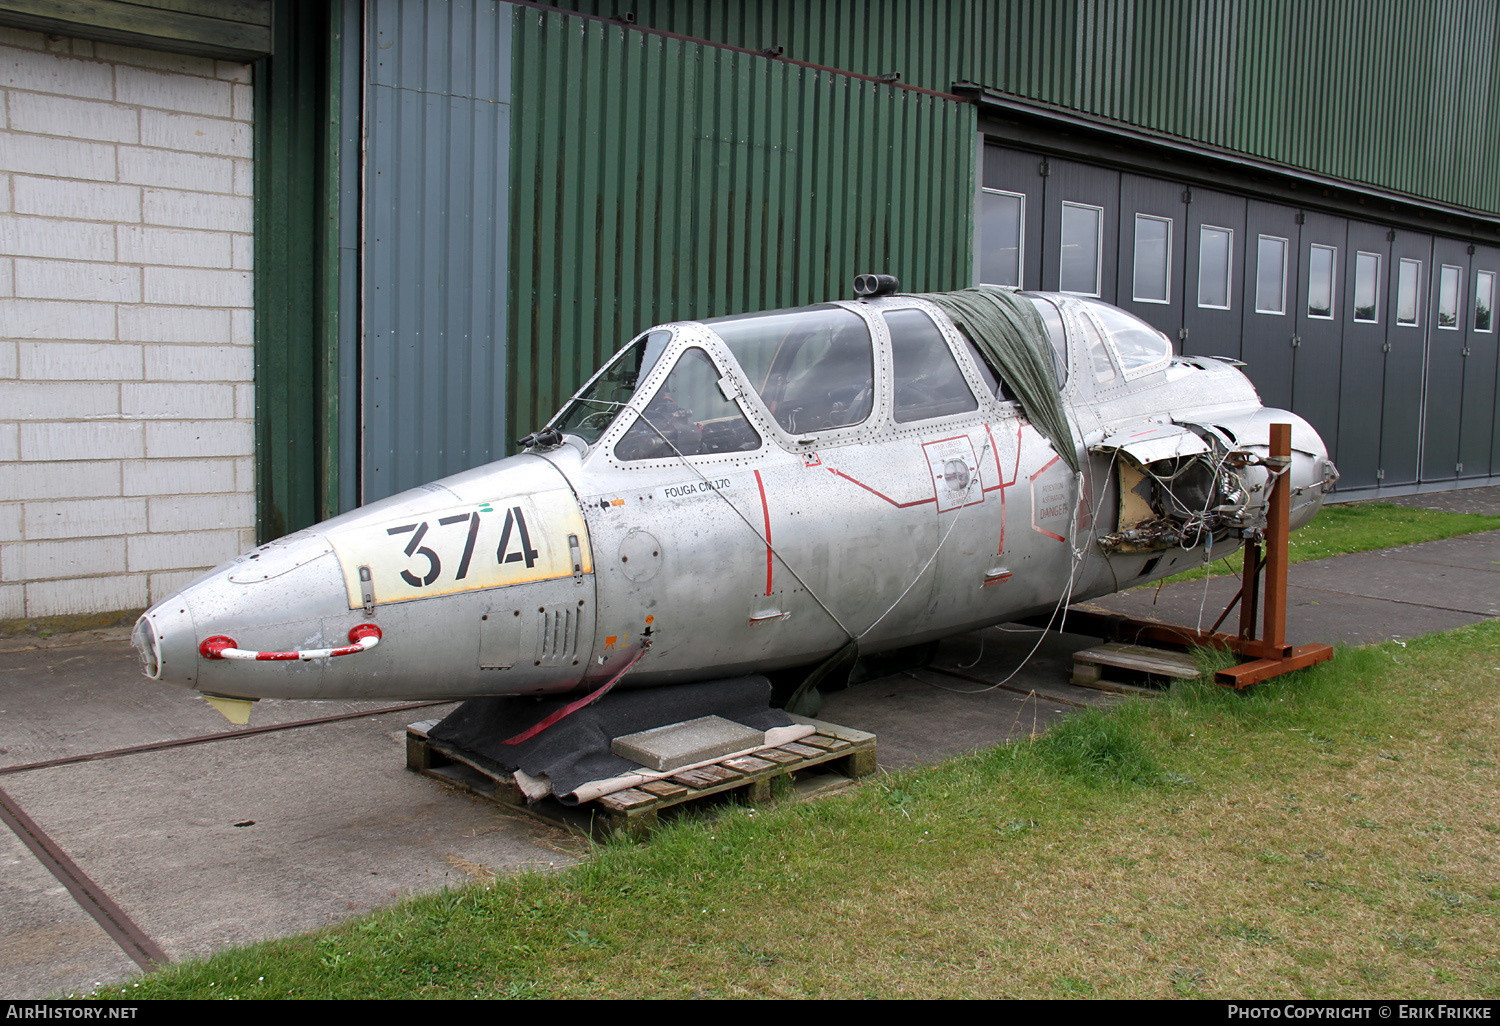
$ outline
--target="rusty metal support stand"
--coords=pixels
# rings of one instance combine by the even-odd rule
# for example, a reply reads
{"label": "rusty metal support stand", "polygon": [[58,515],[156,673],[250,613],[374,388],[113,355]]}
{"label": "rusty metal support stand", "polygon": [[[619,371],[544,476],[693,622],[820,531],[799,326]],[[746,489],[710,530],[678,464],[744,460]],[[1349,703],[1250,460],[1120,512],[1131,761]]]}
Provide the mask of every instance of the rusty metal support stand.
{"label": "rusty metal support stand", "polygon": [[1237,689],[1330,659],[1333,653],[1332,646],[1318,643],[1294,647],[1285,643],[1289,530],[1290,490],[1291,425],[1273,423],[1270,430],[1271,462],[1280,469],[1271,491],[1266,543],[1263,640],[1255,642],[1255,617],[1259,574],[1252,571],[1252,561],[1259,563],[1259,545],[1247,549],[1242,588],[1240,640],[1240,655],[1260,657],[1215,674],[1217,682]]}
{"label": "rusty metal support stand", "polygon": [[[1206,647],[1231,651],[1251,661],[1217,672],[1215,682],[1238,689],[1332,658],[1332,646],[1318,643],[1293,647],[1285,642],[1285,625],[1291,484],[1285,470],[1290,464],[1290,424],[1272,424],[1270,438],[1270,464],[1275,474],[1270,495],[1264,559],[1260,542],[1246,543],[1241,589],[1210,631],[1110,614],[1070,609],[1067,614],[1068,629],[1118,641],[1190,647]],[[1238,603],[1240,607],[1240,626],[1236,636],[1217,632],[1217,628]],[[1264,635],[1258,639],[1255,630],[1264,597]],[[1266,576],[1262,597],[1261,572]]]}

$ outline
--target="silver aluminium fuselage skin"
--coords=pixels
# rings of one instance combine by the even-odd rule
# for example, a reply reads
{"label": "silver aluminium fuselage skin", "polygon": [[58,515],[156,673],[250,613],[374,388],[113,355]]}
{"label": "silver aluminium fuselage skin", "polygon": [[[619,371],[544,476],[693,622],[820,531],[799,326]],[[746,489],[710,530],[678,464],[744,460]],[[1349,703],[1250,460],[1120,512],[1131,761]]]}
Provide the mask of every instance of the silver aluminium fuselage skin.
{"label": "silver aluminium fuselage skin", "polygon": [[[1195,357],[1123,362],[1093,304],[1068,296],[1037,297],[1057,311],[1067,380],[1060,389],[1083,471],[1077,476],[1012,399],[996,395],[963,336],[935,306],[913,296],[829,303],[862,319],[873,342],[873,389],[863,421],[830,429],[788,431],[710,322],[677,322],[653,330],[659,354],[596,439],[574,435],[371,504],[238,556],[145,612],[134,632],[148,675],[214,695],[251,699],[457,699],[491,695],[547,695],[597,687],[633,663],[621,687],[690,682],[817,663],[855,637],[863,653],[888,650],[1022,617],[1154,580],[1230,552],[1264,526],[1269,424],[1293,424],[1292,526],[1313,517],[1336,476],[1320,438],[1301,417],[1263,408],[1249,380],[1229,361]],[[684,352],[707,354],[723,396],[753,428],[758,448],[623,459],[617,449]],[[902,422],[893,416],[899,391],[887,316],[912,309],[933,318],[977,403],[976,409]],[[337,657],[219,658],[208,640],[245,652],[309,654],[351,644],[351,629],[378,626],[378,644]]]}

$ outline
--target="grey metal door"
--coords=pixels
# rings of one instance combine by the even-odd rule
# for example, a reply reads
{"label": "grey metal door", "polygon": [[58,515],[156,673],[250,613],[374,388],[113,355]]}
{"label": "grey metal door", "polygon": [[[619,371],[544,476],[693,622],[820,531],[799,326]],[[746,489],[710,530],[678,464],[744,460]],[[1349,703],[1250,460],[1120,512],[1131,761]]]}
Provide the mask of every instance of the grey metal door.
{"label": "grey metal door", "polygon": [[1342,218],[1309,212],[1304,214],[1300,234],[1300,270],[1298,282],[1293,359],[1292,410],[1307,419],[1322,437],[1331,454],[1338,451],[1339,385],[1345,297],[1340,284],[1347,275],[1347,221]]}
{"label": "grey metal door", "polygon": [[1464,353],[1468,334],[1464,313],[1464,299],[1469,271],[1469,257],[1466,244],[1450,239],[1434,238],[1428,294],[1426,385],[1424,407],[1421,481],[1454,480],[1458,475],[1459,436],[1464,385]]}
{"label": "grey metal door", "polygon": [[1475,246],[1472,254],[1463,314],[1467,337],[1467,352],[1464,363],[1464,392],[1460,431],[1459,461],[1462,466],[1461,478],[1483,477],[1495,472],[1492,468],[1494,459],[1493,440],[1496,411],[1497,340],[1500,336],[1493,313],[1494,294],[1500,287],[1500,248]]}
{"label": "grey metal door", "polygon": [[[1006,285],[1011,261],[1009,251],[1013,246],[1020,251],[1014,257],[1020,268],[1019,286],[1028,289],[1041,289],[1041,261],[1043,221],[1044,159],[1038,155],[987,144],[983,151],[982,186],[979,198],[976,263],[976,279],[981,282]],[[1018,213],[1018,224],[1012,219]]]}
{"label": "grey metal door", "polygon": [[1417,482],[1426,327],[1428,312],[1426,289],[1432,254],[1432,237],[1421,233],[1393,232],[1388,286],[1385,379],[1381,443],[1382,486],[1411,484]]}
{"label": "grey metal door", "polygon": [[1346,266],[1340,319],[1344,329],[1338,393],[1339,409],[1338,447],[1334,458],[1341,474],[1340,487],[1345,490],[1376,487],[1379,483],[1382,400],[1384,386],[1390,244],[1386,228],[1360,222],[1348,223]]}
{"label": "grey metal door", "polygon": [[1295,308],[1299,278],[1300,228],[1296,209],[1250,200],[1247,209],[1242,359],[1247,363],[1246,372],[1258,389],[1262,402],[1269,407],[1290,408],[1292,404],[1293,339],[1296,334]]}
{"label": "grey metal door", "polygon": [[1041,280],[1043,290],[1072,292],[1099,297],[1113,304],[1116,300],[1116,291],[1119,215],[1119,173],[1086,165],[1048,158],[1045,182]]}
{"label": "grey metal door", "polygon": [[1247,255],[1255,252],[1246,242],[1246,199],[1195,187],[1186,213],[1184,285],[1182,292],[1184,338],[1179,349],[1184,353],[1242,359],[1241,334],[1245,308],[1245,272]]}
{"label": "grey metal door", "polygon": [[1187,207],[1187,187],[1179,183],[1124,174],[1120,178],[1117,304],[1156,327],[1173,340],[1175,350],[1181,351],[1180,333],[1183,326],[1183,239]]}

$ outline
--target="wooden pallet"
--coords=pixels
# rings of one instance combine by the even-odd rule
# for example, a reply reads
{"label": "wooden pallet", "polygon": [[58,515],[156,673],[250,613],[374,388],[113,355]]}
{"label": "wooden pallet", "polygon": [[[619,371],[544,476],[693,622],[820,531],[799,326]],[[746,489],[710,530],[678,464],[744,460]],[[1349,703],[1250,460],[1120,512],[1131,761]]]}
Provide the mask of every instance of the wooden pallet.
{"label": "wooden pallet", "polygon": [[1131,675],[1149,680],[1195,679],[1201,674],[1196,661],[1190,654],[1144,646],[1118,643],[1108,643],[1074,653],[1074,668],[1071,683],[1101,690],[1123,693],[1156,694],[1157,689],[1134,684],[1103,680],[1106,667],[1124,671]]}
{"label": "wooden pallet", "polygon": [[407,732],[407,767],[548,823],[601,838],[614,833],[642,837],[657,826],[659,814],[668,809],[698,805],[718,796],[734,792],[753,804],[769,799],[777,780],[793,781],[812,770],[837,773],[855,780],[876,770],[876,738],[873,734],[794,715],[792,720],[816,727],[816,733],[795,743],[726,759],[573,806],[565,806],[551,796],[531,803],[509,774],[487,760],[426,736],[437,720],[411,724]]}

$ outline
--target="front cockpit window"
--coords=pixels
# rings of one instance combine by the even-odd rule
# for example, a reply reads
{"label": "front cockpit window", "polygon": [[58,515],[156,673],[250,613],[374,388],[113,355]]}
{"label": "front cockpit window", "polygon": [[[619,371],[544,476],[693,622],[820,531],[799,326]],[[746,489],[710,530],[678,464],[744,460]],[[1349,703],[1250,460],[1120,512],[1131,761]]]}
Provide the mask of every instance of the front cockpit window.
{"label": "front cockpit window", "polygon": [[832,305],[744,316],[712,319],[703,322],[724,341],[778,423],[789,434],[806,434],[859,425],[868,418],[873,406],[873,346],[866,323],[858,314]]}
{"label": "front cockpit window", "polygon": [[1104,336],[1089,317],[1085,315],[1077,318],[1080,333],[1088,350],[1089,360],[1094,372],[1096,383],[1101,385],[1114,382],[1118,375],[1111,358],[1110,352]]}
{"label": "front cockpit window", "polygon": [[638,337],[621,350],[606,366],[555,418],[552,425],[564,433],[578,436],[592,446],[633,396],[640,382],[653,368],[672,339],[672,332],[659,328]]}
{"label": "front cockpit window", "polygon": [[733,400],[725,397],[720,373],[704,349],[693,347],[684,351],[641,414],[614,446],[617,460],[633,461],[759,450],[763,441]]}
{"label": "front cockpit window", "polygon": [[1067,381],[1067,347],[1066,332],[1060,310],[1050,301],[1038,295],[1028,295],[1046,328],[1051,346],[1054,371],[1059,388]]}

